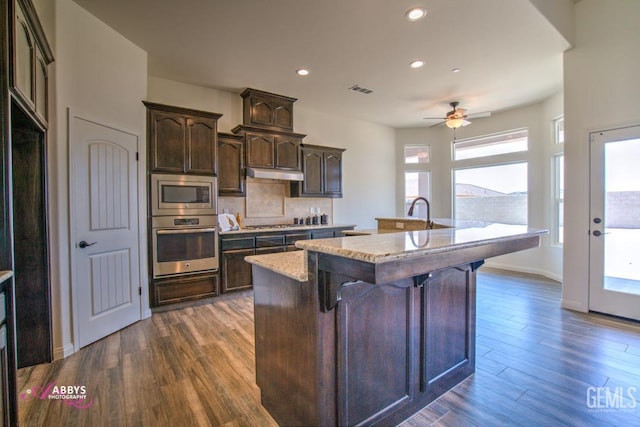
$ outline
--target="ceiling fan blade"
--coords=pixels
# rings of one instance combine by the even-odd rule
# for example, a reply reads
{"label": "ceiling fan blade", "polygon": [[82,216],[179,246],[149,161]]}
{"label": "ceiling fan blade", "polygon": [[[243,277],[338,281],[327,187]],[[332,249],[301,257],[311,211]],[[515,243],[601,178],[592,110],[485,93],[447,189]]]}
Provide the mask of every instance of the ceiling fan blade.
{"label": "ceiling fan blade", "polygon": [[[445,121],[441,121],[437,123],[429,126],[430,127],[436,127],[441,126],[445,124]],[[441,120],[443,119],[438,119]]]}
{"label": "ceiling fan blade", "polygon": [[444,120],[447,118],[437,117],[425,117],[422,119],[427,120]]}
{"label": "ceiling fan blade", "polygon": [[472,123],[471,122],[467,120],[463,120],[462,125],[463,127],[468,125]]}
{"label": "ceiling fan blade", "polygon": [[475,113],[467,115],[467,118],[478,118],[489,117],[491,116],[491,112],[478,112],[480,113]]}

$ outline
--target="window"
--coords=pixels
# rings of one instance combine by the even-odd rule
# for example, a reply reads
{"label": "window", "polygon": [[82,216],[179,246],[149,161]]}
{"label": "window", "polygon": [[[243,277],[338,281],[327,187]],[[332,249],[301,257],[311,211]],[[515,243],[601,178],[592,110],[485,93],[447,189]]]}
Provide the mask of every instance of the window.
{"label": "window", "polygon": [[[405,194],[404,213],[408,212],[410,205],[415,198],[420,196],[425,197],[430,201],[430,172],[426,171],[418,172],[411,172],[407,171],[405,174]],[[427,218],[426,204],[421,202],[415,205],[413,216],[420,218]]]}
{"label": "window", "polygon": [[561,116],[553,120],[553,142],[554,146],[552,150],[552,180],[553,184],[552,203],[553,208],[552,217],[552,237],[555,245],[563,245],[563,234],[564,229],[563,225],[564,205],[564,155],[562,151],[564,140],[564,118]]}
{"label": "window", "polygon": [[554,186],[554,219],[553,223],[554,229],[554,242],[559,245],[563,244],[563,233],[564,187],[564,154],[553,155]]}
{"label": "window", "polygon": [[[424,197],[430,200],[430,187],[431,183],[430,160],[430,152],[431,146],[424,144],[409,144],[403,146],[404,162],[404,197],[402,203],[402,208],[405,215],[415,197]],[[420,203],[415,206],[413,217],[427,218],[426,207],[424,203]]]}
{"label": "window", "polygon": [[430,145],[406,145],[404,148],[404,154],[405,164],[420,164],[429,163],[430,159]]}
{"label": "window", "polygon": [[554,139],[556,144],[560,144],[564,143],[564,117],[560,117],[554,120]]}
{"label": "window", "polygon": [[496,165],[459,169],[454,169],[454,186],[455,190],[454,207],[454,215],[456,220],[476,220],[511,224],[526,225],[528,221],[528,166],[526,162],[512,164]]}
{"label": "window", "polygon": [[528,151],[528,129],[520,129],[512,131],[496,134],[457,140],[454,146],[453,160],[459,160],[490,156],[517,152]]}

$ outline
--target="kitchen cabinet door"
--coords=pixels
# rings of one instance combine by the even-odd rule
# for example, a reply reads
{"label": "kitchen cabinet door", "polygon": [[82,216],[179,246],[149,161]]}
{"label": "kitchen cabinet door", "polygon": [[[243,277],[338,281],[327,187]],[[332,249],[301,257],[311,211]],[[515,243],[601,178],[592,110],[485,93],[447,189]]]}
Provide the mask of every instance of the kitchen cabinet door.
{"label": "kitchen cabinet door", "polygon": [[304,181],[301,182],[302,188],[301,195],[308,197],[323,197],[324,193],[324,169],[323,152],[319,150],[305,148],[303,151],[303,163],[302,168],[304,175]]}
{"label": "kitchen cabinet door", "polygon": [[186,146],[187,160],[185,167],[187,173],[198,174],[216,174],[217,170],[216,154],[217,150],[217,120],[197,117],[190,117],[186,119]]}
{"label": "kitchen cabinet door", "polygon": [[275,136],[274,140],[275,156],[275,167],[281,169],[300,170],[300,146],[301,140],[298,138],[283,135],[281,136]]}
{"label": "kitchen cabinet door", "polygon": [[342,151],[335,150],[337,151],[325,151],[323,159],[324,167],[324,196],[327,197],[338,198],[342,197]]}
{"label": "kitchen cabinet door", "polygon": [[153,172],[183,173],[185,170],[185,161],[186,157],[185,148],[186,122],[185,118],[174,114],[157,111],[150,111],[149,126],[149,138],[151,154],[151,168]]}
{"label": "kitchen cabinet door", "polygon": [[267,134],[253,133],[247,132],[245,137],[246,149],[246,159],[247,167],[268,168],[275,168],[274,145],[275,136]]}
{"label": "kitchen cabinet door", "polygon": [[218,136],[218,194],[221,196],[233,196],[244,197],[246,194],[245,188],[244,165],[244,143],[241,136],[219,133]]}
{"label": "kitchen cabinet door", "polygon": [[223,293],[251,288],[252,286],[252,272],[251,265],[243,259],[247,256],[254,255],[254,249],[241,249],[237,250],[222,251],[221,256],[222,283],[221,292]]}

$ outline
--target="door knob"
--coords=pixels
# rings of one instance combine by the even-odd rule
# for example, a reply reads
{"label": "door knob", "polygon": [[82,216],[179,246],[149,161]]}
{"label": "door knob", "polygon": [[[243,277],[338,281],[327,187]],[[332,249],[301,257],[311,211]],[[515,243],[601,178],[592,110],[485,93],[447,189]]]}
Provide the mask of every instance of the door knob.
{"label": "door knob", "polygon": [[90,246],[94,245],[98,242],[95,242],[89,243],[83,240],[79,242],[78,246],[83,249]]}
{"label": "door knob", "polygon": [[597,237],[602,235],[602,233],[598,230],[594,230],[592,234]]}

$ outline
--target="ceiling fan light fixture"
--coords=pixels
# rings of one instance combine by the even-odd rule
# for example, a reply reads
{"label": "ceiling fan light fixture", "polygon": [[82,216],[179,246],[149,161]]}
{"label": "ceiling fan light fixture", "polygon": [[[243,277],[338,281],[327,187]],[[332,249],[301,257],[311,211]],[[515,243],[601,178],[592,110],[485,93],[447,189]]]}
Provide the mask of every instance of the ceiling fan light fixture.
{"label": "ceiling fan light fixture", "polygon": [[411,22],[414,22],[424,18],[427,14],[427,10],[425,8],[421,7],[415,7],[413,8],[408,10],[405,14],[406,18]]}
{"label": "ceiling fan light fixture", "polygon": [[462,118],[450,118],[445,121],[446,126],[452,129],[455,129],[461,127],[464,123],[464,119]]}

